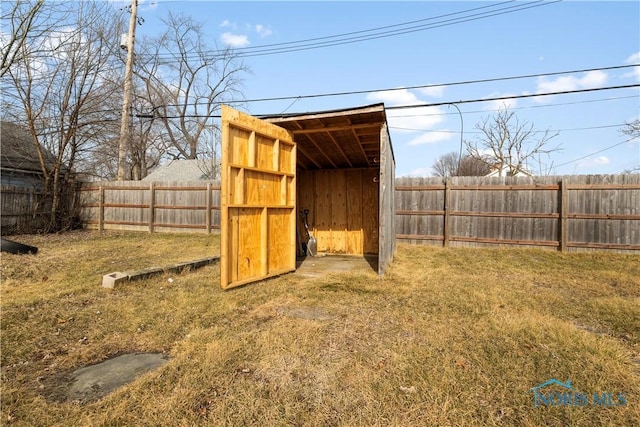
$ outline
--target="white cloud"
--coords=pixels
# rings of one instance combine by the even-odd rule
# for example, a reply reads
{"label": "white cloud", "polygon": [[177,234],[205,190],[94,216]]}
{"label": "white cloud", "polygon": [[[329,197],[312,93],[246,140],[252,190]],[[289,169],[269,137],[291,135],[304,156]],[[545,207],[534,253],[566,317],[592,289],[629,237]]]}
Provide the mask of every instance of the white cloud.
{"label": "white cloud", "polygon": [[[406,132],[428,130],[432,128],[443,121],[443,110],[439,107],[411,107],[413,108],[388,110],[387,115],[389,125],[393,130],[398,131]],[[413,93],[406,89],[384,91],[376,92],[367,95],[367,100],[378,102],[383,102],[388,106],[414,106],[426,103],[425,101],[421,100]]]}
{"label": "white cloud", "polygon": [[609,165],[611,163],[609,158],[605,156],[599,156],[597,157],[584,159],[578,162],[576,166],[579,168],[587,168],[603,166]]}
{"label": "white cloud", "polygon": [[[639,82],[640,82],[640,67],[636,66],[637,67],[633,67],[631,71],[626,73],[622,75],[622,78],[632,78]],[[638,52],[633,54],[626,59],[625,63],[630,64],[635,64],[640,63],[640,52]]]}
{"label": "white cloud", "polygon": [[431,86],[427,87],[418,89],[418,91],[426,96],[441,98],[443,95],[445,87],[443,86]]}
{"label": "white cloud", "polygon": [[235,48],[244,47],[250,44],[247,36],[245,35],[233,34],[229,32],[226,32],[221,35],[221,39],[224,44]]}
{"label": "white cloud", "polygon": [[602,71],[597,70],[587,72],[580,78],[573,76],[560,76],[555,79],[549,80],[544,77],[538,78],[537,87],[537,93],[552,92],[567,91],[598,87],[607,82],[608,74]]}
{"label": "white cloud", "polygon": [[[502,100],[487,101],[485,104],[485,109],[489,111],[494,111],[501,110],[507,108],[515,108],[517,105],[517,99],[500,99]],[[512,93],[493,93],[488,96],[488,98],[498,98],[514,96],[516,95]]]}
{"label": "white cloud", "polygon": [[396,90],[393,90],[374,92],[367,95],[367,100],[382,102],[387,103],[393,105],[414,105],[420,103],[417,97],[406,89],[400,88]]}
{"label": "white cloud", "polygon": [[414,138],[407,143],[412,146],[415,145],[432,144],[450,139],[456,134],[444,129],[443,131],[432,131],[426,132]]}
{"label": "white cloud", "polygon": [[271,35],[273,31],[269,28],[261,24],[257,24],[255,27],[255,31],[258,33],[261,38],[265,38]]}
{"label": "white cloud", "polygon": [[224,20],[219,26],[222,28],[230,27],[231,26],[231,22],[228,20]]}
{"label": "white cloud", "polygon": [[636,52],[628,57],[625,62],[629,64],[631,64],[640,63],[640,52]]}

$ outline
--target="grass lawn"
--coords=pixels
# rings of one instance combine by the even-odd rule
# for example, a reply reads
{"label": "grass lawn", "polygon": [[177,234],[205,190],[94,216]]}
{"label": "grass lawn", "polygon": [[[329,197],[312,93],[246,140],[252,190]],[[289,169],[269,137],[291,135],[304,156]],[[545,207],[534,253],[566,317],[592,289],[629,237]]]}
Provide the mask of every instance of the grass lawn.
{"label": "grass lawn", "polygon": [[[440,248],[399,245],[395,258],[384,278],[372,273],[337,273],[319,278],[291,274],[230,291],[219,290],[219,266],[132,282],[110,290],[101,287],[102,274],[166,265],[219,254],[219,236],[193,235],[79,232],[48,236],[21,236],[15,240],[40,247],[37,255],[2,254],[1,313],[1,425],[44,426],[54,425],[261,426],[464,426],[497,425],[538,426],[640,425],[640,257],[602,252],[563,254],[547,250]],[[165,352],[170,362],[101,399],[88,402],[60,400],[55,393],[60,379],[74,370],[128,352]],[[571,381],[572,391],[553,384],[543,389],[543,397],[555,403],[535,406],[532,388],[548,380]]]}

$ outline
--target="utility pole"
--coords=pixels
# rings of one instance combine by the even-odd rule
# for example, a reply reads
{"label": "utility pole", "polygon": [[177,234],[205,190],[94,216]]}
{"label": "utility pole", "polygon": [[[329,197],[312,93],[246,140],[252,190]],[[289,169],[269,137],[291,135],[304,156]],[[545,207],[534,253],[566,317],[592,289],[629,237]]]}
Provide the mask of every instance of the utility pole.
{"label": "utility pole", "polygon": [[122,112],[120,137],[119,142],[118,161],[117,180],[121,181],[125,179],[126,169],[126,162],[127,154],[131,145],[131,132],[130,128],[131,116],[130,111],[131,103],[132,81],[132,72],[134,52],[134,47],[135,31],[137,19],[137,0],[132,0],[131,13],[127,43],[127,56],[125,68],[124,87],[124,96]]}

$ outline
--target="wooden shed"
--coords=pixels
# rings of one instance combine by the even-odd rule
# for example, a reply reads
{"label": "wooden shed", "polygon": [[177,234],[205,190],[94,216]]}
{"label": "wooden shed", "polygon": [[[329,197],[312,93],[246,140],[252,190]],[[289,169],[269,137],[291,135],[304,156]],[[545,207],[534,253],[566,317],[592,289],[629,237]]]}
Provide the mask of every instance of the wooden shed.
{"label": "wooden shed", "polygon": [[308,208],[311,233],[316,239],[318,252],[328,254],[377,255],[377,272],[383,274],[395,251],[394,195],[395,163],[383,103],[351,109],[255,118],[223,105],[222,112],[221,250],[221,287],[226,289],[295,270],[299,212]]}

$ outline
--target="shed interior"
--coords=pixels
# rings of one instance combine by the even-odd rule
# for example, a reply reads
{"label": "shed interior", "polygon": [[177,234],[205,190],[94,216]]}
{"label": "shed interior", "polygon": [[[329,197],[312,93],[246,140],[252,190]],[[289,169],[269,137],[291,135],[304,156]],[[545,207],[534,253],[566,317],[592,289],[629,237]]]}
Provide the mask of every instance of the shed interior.
{"label": "shed interior", "polygon": [[297,147],[296,182],[297,211],[309,209],[309,225],[311,233],[316,239],[318,252],[333,254],[379,254],[379,228],[381,132],[387,121],[383,103],[360,108],[262,118],[291,132]]}

